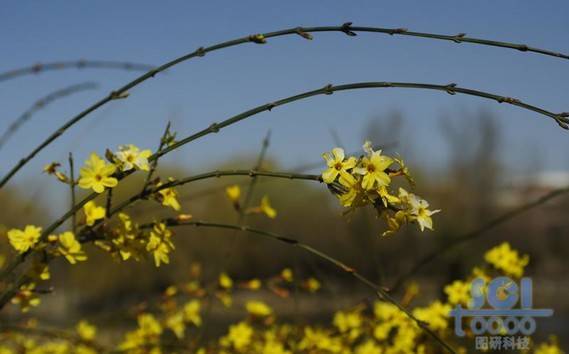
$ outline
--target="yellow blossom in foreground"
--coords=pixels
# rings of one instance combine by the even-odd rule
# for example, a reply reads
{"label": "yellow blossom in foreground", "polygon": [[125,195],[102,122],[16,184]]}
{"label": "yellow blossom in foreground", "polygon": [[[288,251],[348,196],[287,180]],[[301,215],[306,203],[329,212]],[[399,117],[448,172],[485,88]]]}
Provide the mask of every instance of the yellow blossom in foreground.
{"label": "yellow blossom in foreground", "polygon": [[106,187],[111,188],[115,187],[118,183],[118,180],[112,176],[116,170],[116,166],[112,164],[108,164],[95,153],[91,153],[89,159],[85,161],[85,166],[80,169],[79,187],[86,189],[92,189],[97,193],[102,193]]}
{"label": "yellow blossom in foreground", "polygon": [[269,197],[265,195],[262,199],[261,201],[260,210],[270,218],[275,218],[277,214],[277,212],[270,204]]}
{"label": "yellow blossom in foreground", "polygon": [[228,289],[232,288],[233,284],[233,282],[231,278],[224,272],[220,274],[219,279],[219,284],[222,288],[227,289]]}
{"label": "yellow blossom in foreground", "polygon": [[518,278],[523,276],[524,268],[529,262],[529,256],[527,255],[520,256],[516,250],[512,249],[508,242],[503,242],[503,243],[487,251],[485,255],[485,260],[496,268],[503,271],[508,275],[513,276]]}
{"label": "yellow blossom in foreground", "polygon": [[71,264],[75,264],[79,261],[83,261],[87,260],[86,254],[82,251],[81,244],[77,240],[72,232],[68,231],[59,235],[59,244],[58,250]]}
{"label": "yellow blossom in foreground", "polygon": [[178,339],[180,339],[184,338],[185,334],[185,327],[183,313],[179,312],[177,312],[167,317],[165,325],[174,332],[174,333]]}
{"label": "yellow blossom in foreground", "polygon": [[106,212],[105,208],[96,205],[94,201],[89,201],[83,206],[83,210],[85,215],[85,220],[86,225],[91,226],[95,223],[95,221],[103,218],[106,216]]}
{"label": "yellow blossom in foreground", "polygon": [[340,338],[332,337],[329,332],[321,329],[314,329],[307,327],[304,331],[304,335],[303,339],[299,342],[298,349],[305,350],[309,353],[315,352],[316,353],[322,352],[327,353],[336,353],[340,352],[342,348],[342,344]]}
{"label": "yellow blossom in foreground", "polygon": [[361,328],[363,321],[360,311],[339,311],[334,315],[333,322],[334,326],[342,333],[347,333],[350,340],[356,339],[361,333]]}
{"label": "yellow blossom in foreground", "polygon": [[357,161],[355,157],[350,157],[345,161],[345,153],[343,149],[337,147],[332,150],[332,153],[324,153],[322,156],[326,161],[328,168],[322,174],[323,181],[328,184],[334,182],[338,176],[349,181],[353,181],[354,177],[347,171],[353,169],[356,165]]}
{"label": "yellow blossom in foreground", "polygon": [[535,349],[534,354],[564,354],[564,351],[560,348],[558,344],[557,339],[555,336],[551,336],[548,342],[545,342],[538,345]]}
{"label": "yellow blossom in foreground", "polygon": [[123,145],[119,147],[119,151],[115,154],[116,158],[120,161],[122,171],[127,171],[136,168],[145,171],[149,171],[149,164],[148,159],[152,154],[151,150],[146,150],[140,151],[140,149],[134,145],[131,144],[127,145]]}
{"label": "yellow blossom in foreground", "polygon": [[94,339],[96,335],[96,327],[84,320],[82,320],[76,325],[76,330],[81,339],[85,340],[86,341],[90,341]]}
{"label": "yellow blossom in foreground", "polygon": [[253,301],[248,301],[246,304],[246,309],[248,313],[254,316],[260,317],[264,317],[272,315],[273,311],[267,304],[261,301],[251,300]]}
{"label": "yellow blossom in foreground", "polygon": [[225,191],[228,198],[228,199],[234,203],[236,203],[239,201],[241,193],[241,189],[240,189],[239,185],[233,185],[226,187]]}
{"label": "yellow blossom in foreground", "polygon": [[355,350],[355,354],[381,354],[383,349],[372,340],[368,340],[362,344],[358,345]]}
{"label": "yellow blossom in foreground", "polygon": [[384,171],[395,161],[391,158],[381,154],[381,150],[377,151],[371,151],[371,155],[363,157],[361,165],[354,169],[355,172],[363,176],[362,183],[362,187],[367,190],[375,189],[375,187],[388,186],[391,182],[389,175]]}
{"label": "yellow blossom in foreground", "polygon": [[152,252],[154,259],[156,267],[159,267],[162,263],[169,264],[169,253],[176,248],[170,239],[172,234],[170,230],[167,229],[165,223],[156,223],[150,233],[149,241],[146,247],[147,251]]}
{"label": "yellow blossom in foreground", "polygon": [[14,229],[9,230],[7,234],[10,243],[14,249],[20,253],[24,253],[34,246],[39,240],[41,235],[42,228],[31,225],[27,225],[24,230]]}
{"label": "yellow blossom in foreground", "polygon": [[161,201],[162,205],[171,207],[173,209],[177,211],[179,211],[181,207],[179,202],[177,198],[178,198],[178,194],[176,190],[173,188],[166,188],[161,190],[160,189],[159,193],[161,197]]}

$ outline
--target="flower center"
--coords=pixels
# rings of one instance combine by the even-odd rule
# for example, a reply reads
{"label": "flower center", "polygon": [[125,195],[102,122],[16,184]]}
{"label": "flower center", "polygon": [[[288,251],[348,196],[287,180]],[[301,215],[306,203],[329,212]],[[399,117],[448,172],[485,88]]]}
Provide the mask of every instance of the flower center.
{"label": "flower center", "polygon": [[96,175],[95,176],[95,180],[99,182],[104,178],[99,174],[98,174]]}
{"label": "flower center", "polygon": [[367,170],[370,174],[371,173],[375,172],[375,166],[372,164],[368,164],[367,166]]}
{"label": "flower center", "polygon": [[127,161],[129,162],[133,162],[134,158],[134,156],[132,155],[128,155],[127,157]]}
{"label": "flower center", "polygon": [[337,162],[334,167],[335,167],[336,170],[341,170],[343,166],[341,162]]}

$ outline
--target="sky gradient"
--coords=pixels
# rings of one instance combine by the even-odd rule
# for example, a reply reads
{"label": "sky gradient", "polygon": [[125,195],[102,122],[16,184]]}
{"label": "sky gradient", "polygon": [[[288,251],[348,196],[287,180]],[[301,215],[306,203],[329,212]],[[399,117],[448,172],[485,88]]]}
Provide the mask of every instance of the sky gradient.
{"label": "sky gradient", "polygon": [[[535,54],[497,48],[405,37],[365,34],[352,38],[339,33],[320,33],[310,42],[296,36],[272,39],[264,46],[248,44],[209,54],[203,58],[183,63],[132,90],[129,99],[113,102],[82,121],[41,153],[18,174],[24,178],[9,183],[15,185],[34,180],[46,162],[65,159],[70,150],[80,161],[90,153],[129,142],[153,150],[166,123],[169,119],[181,138],[249,108],[331,83],[338,84],[362,81],[405,81],[444,84],[454,82],[462,86],[518,98],[556,112],[569,111],[569,61]],[[4,1],[0,13],[1,72],[39,62],[80,59],[122,60],[158,65],[198,48],[244,35],[298,26],[339,25],[350,20],[355,26],[404,27],[410,30],[447,34],[465,33],[473,37],[510,41],[569,54],[569,2],[562,0],[544,2],[507,0],[467,2],[445,1],[271,2],[195,1],[77,1]],[[181,163],[194,172],[227,160],[235,154],[256,153],[267,130],[273,131],[270,155],[287,167],[313,161],[334,145],[329,129],[337,131],[348,151],[361,147],[366,120],[398,109],[405,115],[405,140],[399,142],[398,151],[404,154],[407,142],[415,146],[413,159],[437,166],[445,162],[446,145],[441,137],[439,119],[445,114],[457,119],[465,118],[462,113],[485,109],[495,114],[505,132],[504,157],[509,166],[522,165],[534,151],[542,158],[541,166],[548,170],[569,170],[569,132],[560,129],[552,120],[518,108],[472,97],[415,90],[388,89],[344,92],[294,103],[257,116],[189,145],[167,157],[168,161]],[[38,113],[0,152],[0,174],[4,174],[36,145],[72,116],[140,74],[113,70],[67,70],[26,77],[0,83],[1,131],[36,100],[55,90],[84,81],[97,81],[101,88],[62,99]]]}

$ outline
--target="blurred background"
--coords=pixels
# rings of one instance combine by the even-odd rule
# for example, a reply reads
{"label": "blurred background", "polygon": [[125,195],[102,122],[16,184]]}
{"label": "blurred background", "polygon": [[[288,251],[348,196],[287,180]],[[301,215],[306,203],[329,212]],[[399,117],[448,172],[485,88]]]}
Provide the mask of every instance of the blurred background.
{"label": "blurred background", "polygon": [[[423,256],[499,216],[569,184],[568,133],[546,118],[515,107],[466,96],[426,91],[391,89],[336,93],[291,104],[257,116],[188,145],[161,160],[158,175],[180,177],[224,168],[253,168],[267,132],[272,132],[262,169],[320,173],[325,166],[320,154],[337,145],[356,153],[367,138],[386,152],[404,157],[417,181],[417,192],[442,212],[434,217],[436,231],[421,233],[409,228],[390,238],[380,238],[383,224],[370,209],[345,217],[334,198],[324,187],[307,182],[259,180],[253,196],[254,205],[266,193],[279,213],[275,221],[259,216],[248,216],[246,224],[290,235],[334,255],[388,288]],[[68,187],[41,173],[43,165],[53,161],[64,162],[72,151],[78,166],[92,150],[101,153],[126,142],[154,150],[168,120],[181,138],[249,108],[324,85],[366,81],[404,81],[443,84],[450,83],[521,99],[556,112],[567,111],[569,68],[564,60],[505,49],[405,37],[365,34],[350,38],[340,33],[317,33],[311,42],[296,36],[270,39],[266,45],[244,45],[217,52],[177,66],[132,90],[128,99],[112,102],[79,123],[37,156],[0,193],[0,222],[5,228],[48,224],[64,212],[70,203]],[[35,64],[66,60],[113,60],[158,65],[197,48],[245,35],[298,26],[339,25],[350,20],[356,24],[454,35],[465,31],[468,36],[523,43],[564,53],[569,52],[569,3],[561,0],[544,2],[514,1],[463,3],[437,1],[331,3],[327,2],[131,2],[5,2],[0,13],[1,72]],[[313,276],[322,281],[325,296],[282,299],[266,295],[282,317],[306,321],[328,320],[333,309],[354,305],[371,295],[328,265],[280,244],[226,231],[179,228],[175,236],[176,248],[171,264],[157,269],[149,262],[116,266],[109,257],[93,248],[90,262],[73,267],[57,262],[52,270],[55,292],[42,300],[46,303],[33,314],[52,324],[71,325],[80,317],[92,318],[96,325],[133,319],[132,307],[159,295],[167,285],[188,277],[192,262],[202,263],[205,281],[213,281],[221,268],[236,279],[267,278],[288,267],[301,277]],[[526,275],[533,277],[535,306],[555,309],[554,317],[538,321],[538,336],[556,333],[567,347],[569,312],[567,271],[569,251],[568,197],[561,195],[470,242],[447,252],[414,275],[424,293],[417,301],[420,305],[442,295],[440,286],[468,274],[473,265],[481,264],[485,250],[506,240],[532,259]],[[50,133],[75,114],[140,74],[136,71],[86,68],[44,72],[0,82],[1,132],[40,98],[70,85],[95,81],[99,87],[64,97],[36,112],[0,149],[0,171],[2,175]],[[240,182],[246,190],[248,178],[228,178],[197,183],[180,189],[182,210],[199,219],[234,223],[238,218],[223,193],[226,185]],[[152,201],[131,210],[137,220],[146,221],[169,214]],[[212,313],[219,323],[216,332],[240,313],[219,308]],[[116,195],[120,199],[140,188],[140,183],[121,187]]]}

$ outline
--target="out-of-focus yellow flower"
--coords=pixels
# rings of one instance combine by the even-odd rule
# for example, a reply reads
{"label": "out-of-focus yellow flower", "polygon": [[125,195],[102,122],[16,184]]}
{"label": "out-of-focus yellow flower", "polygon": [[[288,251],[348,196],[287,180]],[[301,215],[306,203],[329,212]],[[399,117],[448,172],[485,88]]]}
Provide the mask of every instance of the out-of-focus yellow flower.
{"label": "out-of-focus yellow flower", "polygon": [[96,205],[94,201],[89,201],[83,206],[83,210],[85,215],[86,221],[86,225],[91,226],[95,223],[95,221],[103,218],[106,216],[106,212],[105,208]]}
{"label": "out-of-focus yellow flower", "polygon": [[59,243],[58,252],[66,258],[71,264],[75,264],[79,261],[83,261],[87,260],[86,254],[82,251],[81,244],[77,240],[74,234],[70,230],[59,235]]}
{"label": "out-of-focus yellow flower", "polygon": [[227,347],[232,347],[239,352],[243,351],[252,343],[253,330],[250,325],[245,322],[240,322],[230,326],[228,334],[220,340],[222,344]]}
{"label": "out-of-focus yellow flower", "polygon": [[95,326],[84,320],[82,320],[76,325],[76,330],[81,339],[85,340],[86,341],[91,341],[95,338],[97,330]]}
{"label": "out-of-focus yellow flower", "polygon": [[198,327],[201,326],[202,322],[201,315],[200,317],[200,312],[201,304],[199,300],[191,300],[185,304],[183,309],[184,319],[185,321],[193,324]]}
{"label": "out-of-focus yellow flower", "polygon": [[250,290],[258,290],[261,288],[262,284],[260,280],[255,278],[256,279],[252,279],[242,284],[242,287],[246,288]]}
{"label": "out-of-focus yellow flower", "polygon": [[35,292],[35,287],[36,287],[35,283],[29,283],[21,286],[19,290],[16,294],[10,301],[14,304],[19,305],[22,312],[25,313],[29,311],[31,307],[38,307],[41,301]]}
{"label": "out-of-focus yellow flower", "polygon": [[387,186],[391,183],[391,179],[385,171],[394,161],[392,158],[381,154],[382,150],[375,151],[371,150],[369,155],[362,158],[361,164],[353,170],[363,176],[362,183],[362,187],[367,190],[375,189],[376,187]]}
{"label": "out-of-focus yellow flower", "polygon": [[34,246],[39,240],[41,235],[42,228],[31,225],[27,225],[24,230],[14,229],[9,230],[7,234],[11,245],[16,250],[20,253],[24,253]]}
{"label": "out-of-focus yellow flower", "polygon": [[321,329],[314,329],[307,326],[304,331],[304,335],[298,346],[299,349],[309,352],[324,352],[337,353],[341,352],[342,348],[342,344],[340,338],[331,337],[329,332]]}
{"label": "out-of-focus yellow flower", "polygon": [[176,190],[173,188],[166,188],[161,190],[160,189],[159,193],[161,196],[161,201],[162,205],[171,207],[173,209],[177,211],[179,211],[181,207],[179,202],[177,198],[178,198],[178,194]]}
{"label": "out-of-focus yellow flower", "polygon": [[138,316],[139,332],[140,330],[141,335],[149,337],[155,336],[159,336],[162,332],[162,328],[160,324],[155,317],[151,314],[147,313],[144,313]]}
{"label": "out-of-focus yellow flower", "polygon": [[231,289],[233,286],[233,282],[231,278],[224,272],[219,275],[219,280],[218,280],[220,287],[221,287],[225,289]]}
{"label": "out-of-focus yellow flower", "polygon": [[228,199],[234,203],[238,203],[240,198],[241,192],[239,185],[233,185],[226,187],[225,191],[228,198]]}
{"label": "out-of-focus yellow flower", "polygon": [[448,326],[448,322],[451,309],[451,306],[447,304],[444,304],[437,300],[426,307],[420,308],[416,308],[413,310],[413,314],[416,318],[429,324],[429,327],[434,330],[445,330]]}
{"label": "out-of-focus yellow flower", "polygon": [[445,285],[444,291],[448,297],[448,303],[452,305],[460,304],[466,306],[468,306],[471,298],[470,293],[471,288],[471,284],[460,280],[457,280],[446,286]]}
{"label": "out-of-focus yellow flower", "polygon": [[112,176],[116,170],[116,166],[113,164],[108,164],[95,153],[91,153],[89,159],[85,161],[85,166],[80,169],[79,187],[86,189],[92,189],[97,193],[102,193],[107,188],[113,188],[118,184],[118,180]]}
{"label": "out-of-focus yellow flower", "polygon": [[172,330],[178,339],[180,339],[184,338],[185,334],[185,329],[186,327],[184,323],[184,317],[182,312],[177,312],[167,317],[165,323],[166,327],[167,327]]}
{"label": "out-of-focus yellow flower", "polygon": [[557,338],[554,336],[550,336],[549,340],[548,342],[540,343],[535,349],[534,354],[564,354],[565,352],[559,347]]}
{"label": "out-of-focus yellow flower", "polygon": [[267,304],[261,301],[253,300],[246,302],[246,309],[248,313],[254,316],[259,317],[266,317],[272,315],[273,311]]}
{"label": "out-of-focus yellow flower", "polygon": [[368,340],[363,343],[359,345],[355,348],[355,354],[380,354],[383,352],[382,348],[378,345],[372,340]]}
{"label": "out-of-focus yellow flower", "polygon": [[134,145],[130,144],[128,145],[123,145],[119,147],[119,151],[115,154],[116,158],[120,161],[120,164],[122,171],[127,171],[136,168],[145,171],[149,171],[149,164],[148,159],[152,154],[151,150],[144,150],[140,151],[140,149]]}
{"label": "out-of-focus yellow flower", "polygon": [[266,215],[270,218],[275,218],[277,214],[277,211],[271,206],[269,198],[266,194],[261,200],[260,210]]}
{"label": "out-of-focus yellow flower", "polygon": [[318,291],[321,287],[321,286],[320,282],[316,279],[311,277],[312,278],[307,279],[305,283],[305,285],[308,291],[312,293]]}
{"label": "out-of-focus yellow flower", "polygon": [[291,269],[290,268],[286,268],[282,270],[280,275],[284,280],[288,282],[292,282],[293,280],[293,273]]}
{"label": "out-of-focus yellow flower", "polygon": [[333,149],[331,153],[325,153],[322,155],[326,162],[328,167],[322,174],[323,181],[328,184],[334,182],[338,176],[343,179],[349,181],[353,181],[354,177],[347,171],[353,169],[356,165],[357,161],[355,157],[350,157],[345,161],[345,151],[341,148],[337,147]]}
{"label": "out-of-focus yellow flower", "polygon": [[156,267],[160,267],[161,263],[168,264],[169,262],[169,253],[176,248],[171,241],[172,232],[168,229],[164,223],[156,223],[150,233],[150,237],[146,247],[147,251],[151,252],[153,254]]}
{"label": "out-of-focus yellow flower", "polygon": [[503,271],[508,275],[519,278],[523,276],[525,266],[529,263],[529,256],[527,255],[520,256],[516,250],[512,249],[508,242],[503,242],[503,243],[487,251],[485,255],[485,260],[496,268]]}
{"label": "out-of-focus yellow flower", "polygon": [[361,333],[361,328],[363,321],[361,313],[358,311],[339,311],[334,314],[333,322],[334,326],[342,333],[347,334],[350,341],[355,340]]}

